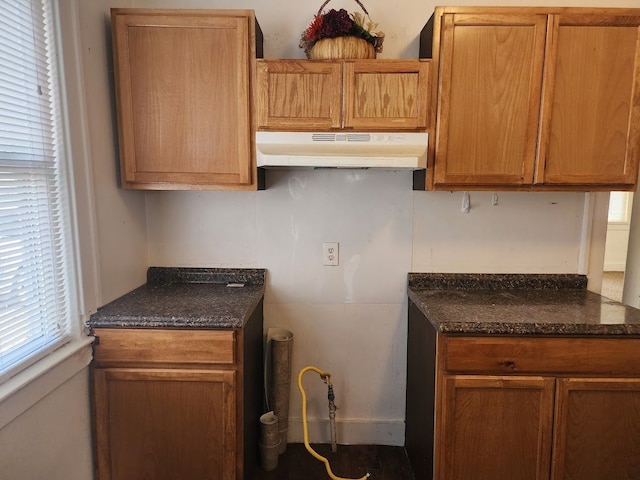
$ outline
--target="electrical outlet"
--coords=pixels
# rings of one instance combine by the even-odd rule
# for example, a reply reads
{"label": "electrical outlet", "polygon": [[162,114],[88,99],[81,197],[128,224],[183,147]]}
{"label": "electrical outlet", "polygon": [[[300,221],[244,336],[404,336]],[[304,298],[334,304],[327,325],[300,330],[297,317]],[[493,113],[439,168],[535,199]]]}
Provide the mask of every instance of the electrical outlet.
{"label": "electrical outlet", "polygon": [[339,266],[339,242],[323,242],[323,265],[328,266]]}

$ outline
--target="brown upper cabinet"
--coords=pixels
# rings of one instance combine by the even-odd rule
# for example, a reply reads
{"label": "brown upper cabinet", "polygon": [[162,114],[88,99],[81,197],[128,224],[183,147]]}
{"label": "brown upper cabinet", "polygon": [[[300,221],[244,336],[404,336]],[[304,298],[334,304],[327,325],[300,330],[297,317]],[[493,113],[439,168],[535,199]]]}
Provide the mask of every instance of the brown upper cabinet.
{"label": "brown upper cabinet", "polygon": [[428,169],[428,188],[451,190],[481,189],[632,190],[636,188],[640,150],[640,9],[457,7],[438,7],[422,33],[421,56],[432,56],[437,78],[432,91],[437,101],[435,129],[435,151]]}
{"label": "brown upper cabinet", "polygon": [[429,72],[429,60],[346,60],[324,61],[296,60],[258,60],[257,65],[257,129],[262,130],[315,131],[346,129],[374,131],[413,130],[425,131],[428,124]]}
{"label": "brown upper cabinet", "polygon": [[137,189],[227,189],[246,190],[255,189],[257,185],[253,136],[252,105],[252,89],[255,66],[257,24],[252,10],[171,10],[111,9],[122,187]]}

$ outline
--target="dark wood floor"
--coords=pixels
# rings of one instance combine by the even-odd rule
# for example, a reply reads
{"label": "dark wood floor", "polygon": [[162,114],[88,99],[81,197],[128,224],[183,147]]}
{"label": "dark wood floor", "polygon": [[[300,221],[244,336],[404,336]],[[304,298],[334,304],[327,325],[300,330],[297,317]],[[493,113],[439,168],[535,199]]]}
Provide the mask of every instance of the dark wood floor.
{"label": "dark wood floor", "polygon": [[[400,447],[369,445],[339,445],[337,453],[331,453],[330,445],[313,445],[314,449],[321,455],[328,459],[333,473],[337,476],[349,478],[360,478],[369,472],[372,480],[414,480],[414,476],[412,471],[404,448]],[[258,471],[252,480],[329,480],[324,463],[316,459],[307,452],[303,444],[288,444],[286,452],[279,456],[277,469],[269,472]]]}

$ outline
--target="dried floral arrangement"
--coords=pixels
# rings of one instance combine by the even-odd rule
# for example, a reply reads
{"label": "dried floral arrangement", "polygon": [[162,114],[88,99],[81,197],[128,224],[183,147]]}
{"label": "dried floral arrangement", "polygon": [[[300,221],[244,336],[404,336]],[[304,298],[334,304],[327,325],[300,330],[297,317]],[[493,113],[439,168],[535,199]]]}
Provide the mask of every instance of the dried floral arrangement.
{"label": "dried floral arrangement", "polygon": [[384,33],[378,30],[378,24],[371,21],[368,13],[364,6],[359,0],[355,0],[362,9],[364,13],[356,12],[350,14],[344,9],[337,10],[331,9],[325,13],[321,12],[330,0],[326,0],[322,5],[310,24],[302,34],[299,46],[305,51],[307,57],[311,57],[310,51],[318,41],[329,38],[333,38],[349,36],[363,39],[373,45],[375,52],[380,53],[383,47]]}

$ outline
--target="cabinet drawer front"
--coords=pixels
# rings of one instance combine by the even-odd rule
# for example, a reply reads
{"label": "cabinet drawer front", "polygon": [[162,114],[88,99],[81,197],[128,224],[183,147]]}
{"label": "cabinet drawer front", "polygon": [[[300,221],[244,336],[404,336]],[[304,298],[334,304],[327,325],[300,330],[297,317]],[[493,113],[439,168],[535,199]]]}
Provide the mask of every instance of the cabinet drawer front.
{"label": "cabinet drawer front", "polygon": [[193,330],[159,330],[125,329],[95,329],[94,333],[99,340],[94,350],[94,360],[98,363],[150,363],[209,364],[233,364],[235,359],[234,346],[235,335],[233,331]]}
{"label": "cabinet drawer front", "polygon": [[472,373],[549,373],[553,374],[572,373],[582,373],[616,375],[640,375],[640,339],[610,338],[588,338],[472,337],[459,337],[441,336],[440,339],[444,361],[443,366],[446,371]]}

